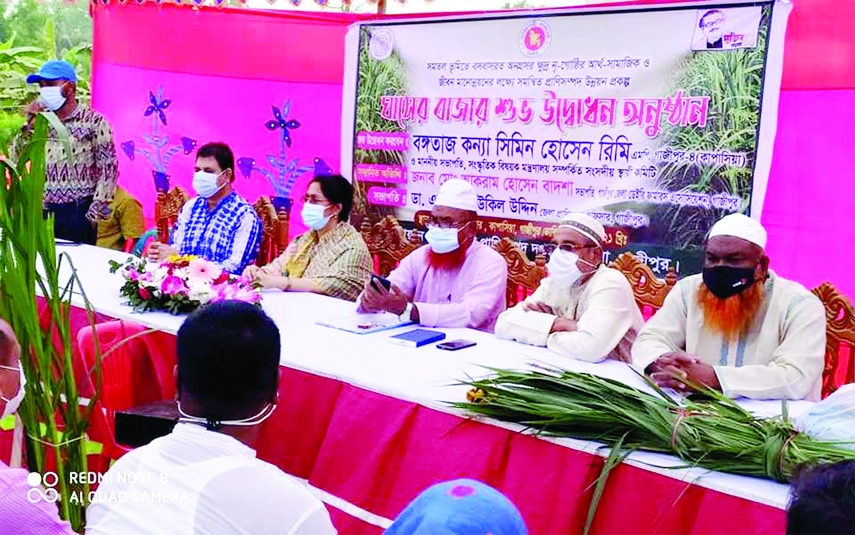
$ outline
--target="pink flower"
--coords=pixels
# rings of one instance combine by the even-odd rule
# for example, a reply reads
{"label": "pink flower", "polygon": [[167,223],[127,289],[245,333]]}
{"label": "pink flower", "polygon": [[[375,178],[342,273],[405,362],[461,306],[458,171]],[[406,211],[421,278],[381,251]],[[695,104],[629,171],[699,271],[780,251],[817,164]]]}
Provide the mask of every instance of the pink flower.
{"label": "pink flower", "polygon": [[188,290],[182,279],[174,275],[170,275],[164,279],[161,285],[161,293],[168,295],[186,294]]}
{"label": "pink flower", "polygon": [[188,270],[188,275],[190,279],[210,280],[212,281],[221,275],[222,271],[216,264],[203,259],[195,259],[189,263]]}

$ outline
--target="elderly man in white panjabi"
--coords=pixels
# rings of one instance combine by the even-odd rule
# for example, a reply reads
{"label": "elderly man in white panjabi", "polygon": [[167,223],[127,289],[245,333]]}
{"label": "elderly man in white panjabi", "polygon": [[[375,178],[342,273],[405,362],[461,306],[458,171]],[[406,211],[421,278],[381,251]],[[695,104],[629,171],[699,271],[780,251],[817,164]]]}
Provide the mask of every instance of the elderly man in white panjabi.
{"label": "elderly man in white panjabi", "polygon": [[723,218],[713,226],[706,241],[703,273],[681,280],[668,295],[661,310],[645,324],[632,349],[633,363],[645,371],[661,386],[689,391],[694,384],[720,390],[727,396],[760,399],[819,399],[826,343],[826,324],[824,307],[818,299],[801,285],[778,276],[768,268],[769,259],[765,252],[767,233],[759,222],[740,214],[733,214]]}
{"label": "elderly man in white panjabi", "polygon": [[545,347],[559,354],[584,361],[599,361],[608,357],[624,361],[630,360],[630,348],[644,321],[634,299],[631,287],[622,273],[603,264],[602,257],[606,231],[600,223],[587,214],[569,214],[560,224],[555,235],[556,248],[551,254],[547,265],[548,275],[533,294],[524,301],[499,316],[495,331],[497,337]]}

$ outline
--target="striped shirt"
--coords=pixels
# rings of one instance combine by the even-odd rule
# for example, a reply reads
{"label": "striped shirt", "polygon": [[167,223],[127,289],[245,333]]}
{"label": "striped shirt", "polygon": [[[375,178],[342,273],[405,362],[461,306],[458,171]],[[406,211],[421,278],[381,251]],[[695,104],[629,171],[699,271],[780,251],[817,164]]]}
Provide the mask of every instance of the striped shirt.
{"label": "striped shirt", "polygon": [[369,251],[361,235],[348,223],[340,223],[337,227],[318,240],[316,231],[311,231],[295,238],[286,251],[263,269],[277,275],[285,274],[288,262],[294,251],[299,251],[304,240],[311,239],[315,241],[308,250],[309,262],[301,278],[311,280],[320,290],[322,294],[351,301],[355,301],[372,274],[372,263]]}
{"label": "striped shirt", "polygon": [[[93,204],[87,216],[93,219],[106,217],[109,213],[109,206],[113,198],[118,178],[118,162],[111,128],[107,120],[99,113],[91,109],[80,106],[62,121],[69,134],[71,149],[71,155],[67,154],[64,144],[59,140],[52,128],[46,146],[46,158],[44,203],[57,204],[71,203],[88,197],[93,197]],[[14,159],[23,148],[27,140],[19,137],[12,153]]]}
{"label": "striped shirt", "polygon": [[262,227],[253,207],[234,191],[220,201],[213,211],[209,211],[206,198],[197,197],[188,201],[181,211],[172,238],[172,245],[178,249],[180,254],[196,255],[218,264],[222,268],[234,274],[240,274],[257,256],[262,234]]}

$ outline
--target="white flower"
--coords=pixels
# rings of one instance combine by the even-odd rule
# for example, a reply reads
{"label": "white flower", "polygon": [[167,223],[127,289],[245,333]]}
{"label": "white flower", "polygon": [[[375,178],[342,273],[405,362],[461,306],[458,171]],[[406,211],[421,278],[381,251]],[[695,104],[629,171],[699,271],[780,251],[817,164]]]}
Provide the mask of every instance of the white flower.
{"label": "white flower", "polygon": [[152,282],[156,284],[158,288],[163,281],[168,275],[168,267],[159,267],[152,272]]}
{"label": "white flower", "polygon": [[202,304],[207,303],[215,293],[212,290],[210,280],[194,280],[188,281],[188,288],[189,290],[188,295],[189,299],[198,301]]}

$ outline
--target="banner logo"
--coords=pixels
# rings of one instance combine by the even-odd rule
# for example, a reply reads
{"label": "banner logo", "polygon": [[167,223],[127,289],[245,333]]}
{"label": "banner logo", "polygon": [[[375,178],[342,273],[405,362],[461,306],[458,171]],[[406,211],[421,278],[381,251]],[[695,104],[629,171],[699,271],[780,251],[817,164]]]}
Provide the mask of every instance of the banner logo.
{"label": "banner logo", "polygon": [[548,25],[544,22],[540,20],[533,20],[526,24],[520,35],[519,44],[520,49],[525,56],[530,57],[538,56],[545,52],[549,45],[551,40],[551,33]]}
{"label": "banner logo", "polygon": [[369,50],[371,57],[378,61],[382,61],[391,56],[394,46],[394,39],[393,34],[390,30],[384,29],[373,30],[370,39]]}

